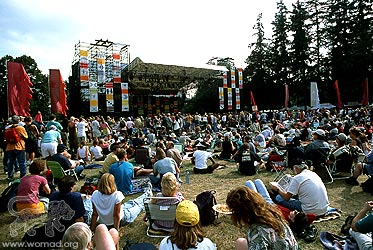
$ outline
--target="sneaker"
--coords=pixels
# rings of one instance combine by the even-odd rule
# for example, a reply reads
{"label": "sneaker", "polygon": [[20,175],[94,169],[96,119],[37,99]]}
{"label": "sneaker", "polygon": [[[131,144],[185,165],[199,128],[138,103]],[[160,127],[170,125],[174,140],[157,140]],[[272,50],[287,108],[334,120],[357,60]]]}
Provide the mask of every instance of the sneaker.
{"label": "sneaker", "polygon": [[351,177],[347,179],[346,178],[345,182],[350,185],[354,186],[358,186],[359,184],[359,183],[355,178]]}

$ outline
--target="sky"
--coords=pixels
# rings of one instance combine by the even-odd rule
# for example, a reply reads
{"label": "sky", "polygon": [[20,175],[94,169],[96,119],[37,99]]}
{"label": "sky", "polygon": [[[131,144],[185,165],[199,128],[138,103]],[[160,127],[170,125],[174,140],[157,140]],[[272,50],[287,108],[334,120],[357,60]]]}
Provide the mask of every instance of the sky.
{"label": "sky", "polygon": [[[48,74],[48,69],[60,69],[63,79],[67,80],[71,72],[71,67],[74,56],[75,46],[79,41],[83,42],[92,43],[96,40],[101,39],[129,45],[130,61],[137,57],[145,62],[189,66],[201,66],[207,63],[212,57],[229,57],[234,59],[236,67],[245,67],[244,62],[249,53],[248,45],[255,41],[253,28],[259,13],[263,13],[262,21],[265,29],[266,36],[270,36],[276,8],[276,0],[233,0],[229,1],[215,0],[112,0],[0,0],[0,58],[6,55],[16,57],[24,55],[30,56],[35,60],[43,74]],[[284,0],[289,9],[293,0]]]}

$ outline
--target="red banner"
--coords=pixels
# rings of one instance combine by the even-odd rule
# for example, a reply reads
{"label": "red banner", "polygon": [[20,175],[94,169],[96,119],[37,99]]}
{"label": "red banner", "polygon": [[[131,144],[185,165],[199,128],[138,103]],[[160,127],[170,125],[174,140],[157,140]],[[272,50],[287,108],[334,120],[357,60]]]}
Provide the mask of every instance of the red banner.
{"label": "red banner", "polygon": [[337,79],[333,85],[334,88],[336,92],[337,98],[337,108],[342,108],[342,102],[341,100],[339,86],[338,81]]}
{"label": "red banner", "polygon": [[363,80],[362,87],[363,91],[362,100],[362,105],[364,106],[368,105],[369,101],[369,97],[368,84],[368,78],[367,78]]}
{"label": "red banner", "polygon": [[285,102],[284,106],[286,110],[288,108],[289,96],[289,91],[288,84],[285,84]]}
{"label": "red banner", "polygon": [[30,106],[30,101],[32,98],[32,93],[31,87],[33,85],[22,64],[13,62],[7,62],[8,78],[8,109],[9,115],[29,116]]}
{"label": "red banner", "polygon": [[68,110],[67,105],[65,89],[65,84],[59,70],[57,69],[50,69],[49,72],[50,91],[51,107],[51,112],[54,113],[60,113],[66,116],[66,111]]}
{"label": "red banner", "polygon": [[250,91],[251,101],[252,106],[256,106],[256,104],[253,93],[254,92]]}

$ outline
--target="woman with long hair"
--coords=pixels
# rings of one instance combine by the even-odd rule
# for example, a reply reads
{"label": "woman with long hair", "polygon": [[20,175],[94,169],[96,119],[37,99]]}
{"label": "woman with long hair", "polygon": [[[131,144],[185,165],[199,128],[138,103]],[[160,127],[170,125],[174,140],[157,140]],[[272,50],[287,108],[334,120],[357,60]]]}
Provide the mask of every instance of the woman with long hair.
{"label": "woman with long hair", "polygon": [[236,240],[235,250],[260,249],[271,249],[298,250],[298,244],[292,232],[280,210],[274,206],[271,205],[258,193],[245,186],[241,186],[229,192],[227,197],[226,202],[232,212],[231,218],[234,225],[240,228],[247,227],[246,238],[240,238]]}
{"label": "woman with long hair", "polygon": [[167,250],[171,249],[176,250],[203,249],[208,250],[216,250],[216,245],[209,239],[205,237],[200,224],[200,220],[199,213],[197,205],[192,202],[193,201],[185,200],[178,204],[176,211],[176,216],[174,226],[174,230],[169,237],[164,238],[161,242],[159,248],[161,250]]}

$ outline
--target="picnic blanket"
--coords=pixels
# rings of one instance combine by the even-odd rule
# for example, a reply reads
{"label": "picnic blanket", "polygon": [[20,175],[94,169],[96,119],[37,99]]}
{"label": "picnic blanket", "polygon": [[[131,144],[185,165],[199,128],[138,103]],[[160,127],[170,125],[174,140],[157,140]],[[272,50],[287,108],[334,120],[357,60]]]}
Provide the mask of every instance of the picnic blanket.
{"label": "picnic blanket", "polygon": [[126,195],[130,195],[139,193],[143,193],[148,186],[148,183],[150,183],[150,180],[147,176],[146,178],[142,178],[132,179],[132,182],[133,188],[131,192],[126,193]]}
{"label": "picnic blanket", "polygon": [[341,215],[341,211],[335,208],[329,207],[327,213],[325,215],[316,217],[316,218],[313,222],[313,223],[317,223],[325,221],[333,220],[339,218]]}

